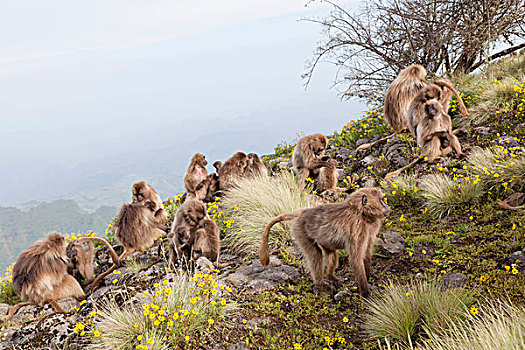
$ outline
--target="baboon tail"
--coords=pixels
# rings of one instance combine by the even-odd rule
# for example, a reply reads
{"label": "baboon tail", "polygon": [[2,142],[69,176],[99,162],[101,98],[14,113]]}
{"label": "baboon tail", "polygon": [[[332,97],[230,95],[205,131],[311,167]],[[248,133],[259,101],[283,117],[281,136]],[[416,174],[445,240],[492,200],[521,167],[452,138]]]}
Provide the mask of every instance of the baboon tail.
{"label": "baboon tail", "polygon": [[119,259],[118,256],[112,247],[107,240],[104,239],[99,237],[83,237],[82,240],[90,240],[102,243],[103,244],[108,248],[113,262],[114,264],[118,264],[119,263]]}
{"label": "baboon tail", "polygon": [[267,266],[269,263],[269,234],[272,227],[278,222],[291,220],[297,217],[304,212],[304,209],[300,209],[289,213],[282,214],[276,217],[269,222],[266,227],[263,233],[260,247],[259,252],[259,258],[263,266]]}
{"label": "baboon tail", "polygon": [[435,84],[440,86],[444,86],[450,89],[454,94],[455,95],[458,102],[461,114],[465,117],[470,117],[470,116],[463,101],[461,97],[455,88],[448,81],[444,80],[438,80],[434,82]]}

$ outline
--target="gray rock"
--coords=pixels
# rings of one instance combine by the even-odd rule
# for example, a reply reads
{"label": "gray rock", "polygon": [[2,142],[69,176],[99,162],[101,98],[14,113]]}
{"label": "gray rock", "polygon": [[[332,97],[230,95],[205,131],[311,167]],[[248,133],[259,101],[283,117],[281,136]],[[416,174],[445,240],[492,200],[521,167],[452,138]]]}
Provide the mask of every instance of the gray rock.
{"label": "gray rock", "polygon": [[417,273],[415,276],[416,279],[419,280],[426,280],[426,276],[421,273]]}
{"label": "gray rock", "polygon": [[228,348],[228,350],[245,350],[249,349],[246,344],[242,342],[238,342],[238,343],[230,345]]}
{"label": "gray rock", "polygon": [[375,163],[378,159],[378,158],[371,155],[367,155],[362,161],[364,164],[365,165],[370,165]]}
{"label": "gray rock", "polygon": [[368,178],[363,179],[364,181],[362,185],[362,187],[366,188],[370,188],[377,187],[377,182],[374,178],[370,177],[366,177]]}
{"label": "gray rock", "polygon": [[514,207],[523,205],[525,201],[525,193],[519,192],[515,192],[505,199],[503,202],[509,205]]}
{"label": "gray rock", "polygon": [[515,263],[520,266],[525,266],[525,254],[521,251],[516,251],[510,255],[510,263],[513,264]]}
{"label": "gray rock", "polygon": [[337,169],[337,175],[338,181],[342,181],[345,177],[345,171],[342,169]]}
{"label": "gray rock", "polygon": [[355,151],[351,150],[347,148],[342,148],[338,150],[337,151],[335,158],[337,160],[342,162],[343,163],[347,163],[350,161],[351,157],[355,156]]}
{"label": "gray rock", "polygon": [[336,294],[335,293],[334,300],[339,303],[343,301],[347,298],[351,296],[353,294],[347,289],[349,288],[346,288],[344,289]]}
{"label": "gray rock", "polygon": [[214,269],[214,266],[212,262],[207,258],[203,256],[202,256],[198,258],[196,262],[196,269],[202,271],[206,271],[206,269]]}
{"label": "gray rock", "polygon": [[399,233],[392,231],[380,231],[377,236],[375,244],[380,248],[381,253],[389,255],[395,255],[400,253],[404,250],[405,246],[405,240]]}
{"label": "gray rock", "polygon": [[498,144],[502,146],[507,148],[514,147],[519,147],[519,144],[513,137],[509,136],[501,136],[497,141]]}
{"label": "gray rock", "polygon": [[441,291],[448,290],[446,289],[459,288],[464,287],[468,279],[466,275],[462,273],[450,273],[445,275],[442,279],[440,283],[440,287]]}
{"label": "gray rock", "polygon": [[356,141],[355,146],[356,148],[364,144],[369,143],[372,141],[369,139],[360,139]]}

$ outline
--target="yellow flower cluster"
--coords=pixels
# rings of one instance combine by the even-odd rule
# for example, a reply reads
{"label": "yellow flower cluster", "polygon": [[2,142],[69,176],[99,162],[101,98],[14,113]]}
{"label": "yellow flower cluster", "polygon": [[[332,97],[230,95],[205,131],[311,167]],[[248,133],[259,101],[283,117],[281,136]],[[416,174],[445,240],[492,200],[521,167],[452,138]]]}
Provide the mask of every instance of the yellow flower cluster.
{"label": "yellow flower cluster", "polygon": [[2,288],[1,293],[6,293],[6,286],[7,288],[9,284],[12,283],[12,278],[13,268],[15,264],[16,263],[12,263],[11,265],[7,267],[3,277],[1,281],[2,283]]}
{"label": "yellow flower cluster", "polygon": [[[90,230],[89,230],[85,233],[77,233],[79,234],[72,233],[68,236],[66,238],[67,241],[70,241],[81,238],[82,237],[94,237],[98,234]],[[106,233],[108,230],[109,229],[106,229]],[[111,227],[111,224],[108,226]]]}
{"label": "yellow flower cluster", "polygon": [[[345,338],[338,336],[340,337],[334,337],[332,338],[328,336],[325,336],[324,339],[326,343],[329,347],[331,349],[334,347],[340,347],[338,346],[346,343],[346,342]],[[324,347],[323,350],[328,350],[328,348]]]}

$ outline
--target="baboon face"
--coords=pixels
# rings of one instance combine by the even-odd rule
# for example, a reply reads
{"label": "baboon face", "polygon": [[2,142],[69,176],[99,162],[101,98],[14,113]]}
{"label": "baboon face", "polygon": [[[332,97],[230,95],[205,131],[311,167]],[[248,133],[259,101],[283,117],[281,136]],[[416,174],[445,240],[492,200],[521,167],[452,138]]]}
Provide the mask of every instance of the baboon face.
{"label": "baboon face", "polygon": [[191,235],[190,234],[190,230],[186,227],[181,226],[176,229],[176,235],[179,242],[182,245],[186,244],[190,239]]}
{"label": "baboon face", "polygon": [[232,158],[234,158],[239,167],[244,168],[246,165],[248,161],[248,157],[245,153],[238,151],[240,152],[235,153]]}
{"label": "baboon face", "polygon": [[136,203],[145,204],[145,202],[152,199],[152,197],[151,190],[149,185],[147,185],[145,181],[141,181],[134,184],[133,183],[132,190],[132,203]]}
{"label": "baboon face", "polygon": [[205,167],[206,167],[208,163],[206,159],[205,160],[205,155],[201,153],[196,153],[192,158],[192,162],[204,168]]}
{"label": "baboon face", "polygon": [[316,157],[323,157],[324,155],[325,150],[327,146],[327,140],[325,136],[324,135],[322,136],[316,137],[311,141],[310,146]]}
{"label": "baboon face", "polygon": [[196,227],[202,227],[204,220],[207,216],[207,212],[205,204],[197,200],[190,200],[185,208],[183,208],[183,215],[186,220],[190,223]]}
{"label": "baboon face", "polygon": [[437,99],[433,99],[426,102],[424,106],[424,115],[421,122],[423,126],[424,133],[439,134],[437,133],[447,132],[449,125],[447,115],[441,103]]}
{"label": "baboon face", "polygon": [[383,194],[379,189],[375,188],[363,188],[353,193],[348,200],[352,202],[358,209],[366,219],[372,220],[379,219],[383,219],[387,217],[390,213],[390,208],[384,201]]}

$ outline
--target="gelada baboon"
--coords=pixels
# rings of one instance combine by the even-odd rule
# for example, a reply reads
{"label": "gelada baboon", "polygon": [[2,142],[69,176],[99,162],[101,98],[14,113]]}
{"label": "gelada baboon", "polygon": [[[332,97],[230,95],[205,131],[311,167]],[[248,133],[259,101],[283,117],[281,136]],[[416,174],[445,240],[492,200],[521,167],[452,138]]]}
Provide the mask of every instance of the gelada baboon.
{"label": "gelada baboon", "polygon": [[[154,214],[154,209],[156,205],[154,202],[146,202],[146,204],[124,204],[121,208],[113,227],[115,231],[115,237],[124,247],[124,251],[118,258],[113,260],[114,264],[105,272],[98,276],[93,283],[91,288],[91,292],[97,289],[102,279],[118,267],[126,257],[135,251],[151,247],[156,239],[166,236],[166,226],[159,223]],[[108,246],[111,256],[117,256],[112,248]]]}
{"label": "gelada baboon", "polygon": [[292,235],[300,248],[305,258],[316,287],[320,290],[330,292],[331,288],[323,279],[324,266],[326,268],[328,280],[338,285],[339,280],[334,274],[338,261],[337,249],[343,249],[347,251],[350,263],[358,283],[360,293],[364,298],[369,295],[368,279],[370,274],[371,258],[375,237],[381,227],[383,219],[389,215],[390,209],[383,200],[382,192],[376,188],[363,188],[352,193],[344,202],[320,205],[313,208],[299,210],[281,215],[275,218],[267,225],[263,234],[259,254],[262,265],[267,266],[269,262],[269,234],[272,226],[281,221],[295,219],[292,226]]}
{"label": "gelada baboon", "polygon": [[5,321],[9,319],[23,306],[34,304],[42,306],[47,303],[51,304],[54,309],[58,312],[67,313],[56,301],[70,297],[79,298],[84,298],[85,294],[80,285],[75,278],[67,273],[68,259],[66,252],[66,241],[63,236],[55,232],[48,235],[45,239],[38,241],[32,246],[24,250],[19,256],[14,266],[12,279],[14,291],[26,302],[19,303],[9,308],[8,313],[1,321]]}
{"label": "gelada baboon", "polygon": [[267,169],[260,159],[258,155],[254,153],[249,153],[247,156],[247,164],[244,173],[245,176],[267,176],[268,174]]}
{"label": "gelada baboon", "polygon": [[240,151],[238,151],[231,157],[222,164],[220,166],[217,161],[214,164],[214,167],[216,163],[218,167],[217,171],[219,178],[220,187],[221,191],[226,190],[236,183],[236,180],[243,177],[245,169],[248,163],[248,158],[246,154]]}
{"label": "gelada baboon", "polygon": [[219,255],[220,251],[220,230],[217,224],[213,220],[209,219],[205,219],[203,223],[203,227],[198,229],[196,233],[195,241],[193,247],[193,258],[196,259],[202,256],[206,257],[212,262],[218,264]]}
{"label": "gelada baboon", "polygon": [[[413,65],[402,70],[387,90],[385,97],[384,110],[384,115],[385,119],[395,132],[399,133],[408,126],[407,114],[411,102],[427,84],[426,80],[427,72],[421,65]],[[449,80],[445,79],[435,80],[434,84],[438,85],[443,91],[440,101],[443,105],[447,113],[451,95],[451,92],[454,93],[458,101],[462,116],[468,116],[466,108],[459,94],[454,88]]]}
{"label": "gelada baboon", "polygon": [[421,147],[423,156],[427,157],[428,162],[433,162],[436,158],[445,156],[454,150],[458,155],[462,154],[461,146],[459,141],[452,131],[452,122],[450,116],[445,112],[444,108],[439,101],[432,99],[421,104],[420,107],[421,118],[419,123],[416,127],[415,134],[419,146]]}
{"label": "gelada baboon", "polygon": [[322,134],[318,133],[317,134],[313,134],[302,137],[298,142],[294,150],[292,158],[293,166],[294,171],[298,177],[299,185],[304,188],[307,178],[316,175],[321,167],[333,168],[333,163],[329,161],[328,157],[325,157],[325,153],[328,143],[326,136]]}
{"label": "gelada baboon", "polygon": [[169,236],[171,239],[169,247],[169,258],[170,264],[174,265],[177,260],[181,258],[188,260],[191,258],[191,253],[196,235],[196,231],[204,226],[204,220],[208,218],[206,205],[202,202],[197,200],[187,200],[179,207],[175,215],[175,218],[171,227]]}
{"label": "gelada baboon", "polygon": [[332,168],[325,167],[319,168],[319,174],[317,180],[317,191],[322,192],[328,190],[338,191],[342,192],[347,191],[352,187],[350,186],[345,188],[341,188],[336,185],[338,185],[337,166],[337,161],[333,159],[329,160],[332,164]]}
{"label": "gelada baboon", "polygon": [[144,181],[136,182],[132,187],[132,204],[140,204],[144,205],[148,202],[153,202],[156,206],[150,206],[153,212],[155,217],[160,224],[165,224],[167,219],[167,215],[163,208],[163,203],[160,197],[156,191],[152,186],[148,184]]}
{"label": "gelada baboon", "polygon": [[205,196],[200,196],[203,194],[197,192],[197,187],[208,175],[206,168],[207,164],[208,164],[204,154],[200,153],[195,153],[192,157],[189,165],[185,173],[184,178],[184,182],[185,188],[187,192],[187,198],[203,200]]}
{"label": "gelada baboon", "polygon": [[79,238],[69,242],[66,249],[66,253],[69,260],[68,269],[68,273],[75,277],[76,277],[79,273],[84,280],[84,285],[89,283],[94,279],[93,263],[92,263],[94,251],[94,247],[92,240]]}

